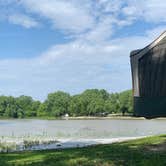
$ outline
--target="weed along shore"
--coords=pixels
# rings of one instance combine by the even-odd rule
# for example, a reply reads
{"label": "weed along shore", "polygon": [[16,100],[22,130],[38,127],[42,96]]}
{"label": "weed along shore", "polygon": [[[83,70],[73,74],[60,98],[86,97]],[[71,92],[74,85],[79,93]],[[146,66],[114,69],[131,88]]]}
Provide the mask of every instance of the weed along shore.
{"label": "weed along shore", "polygon": [[162,166],[166,165],[166,135],[157,136],[149,137],[133,140],[116,143],[100,145],[95,145],[87,147],[81,148],[73,148],[57,150],[53,150],[31,151],[20,152],[6,153],[0,153],[0,165],[5,166],[21,165],[32,166],[39,166],[37,165],[44,166],[48,165],[57,166],[68,166],[87,165],[91,166],[106,165],[110,166],[125,165],[130,165],[135,166],[139,165],[144,166],[144,165],[153,166],[159,165]]}
{"label": "weed along shore", "polygon": [[56,149],[56,145],[57,147],[59,143],[60,142],[54,139],[48,138],[50,139],[46,138],[48,139],[41,138],[43,139],[39,138],[34,138],[36,139],[30,138],[4,138],[2,139],[1,137],[0,142],[0,152],[5,153],[11,152],[15,152],[31,150],[35,150],[50,149]]}
{"label": "weed along shore", "polygon": [[51,138],[41,138],[37,137],[39,138],[6,138],[0,139],[0,152],[4,153],[15,152],[19,152],[33,150],[33,151],[38,150],[59,149],[75,148],[82,147],[86,147],[94,145],[104,144],[108,144],[116,142],[120,142],[124,141],[137,139],[140,138],[144,138],[142,137],[125,137],[121,138],[103,139],[62,139],[58,140]]}

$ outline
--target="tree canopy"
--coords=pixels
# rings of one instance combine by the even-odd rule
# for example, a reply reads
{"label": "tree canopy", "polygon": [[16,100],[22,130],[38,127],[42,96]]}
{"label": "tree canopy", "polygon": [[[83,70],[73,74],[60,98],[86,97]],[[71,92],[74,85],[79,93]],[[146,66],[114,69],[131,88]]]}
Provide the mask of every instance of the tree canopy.
{"label": "tree canopy", "polygon": [[109,114],[123,114],[128,113],[133,114],[132,103],[132,91],[130,90],[119,93],[109,93],[103,89],[100,90],[96,89],[87,89],[83,93],[71,96],[70,94],[65,92],[59,91],[52,93],[48,94],[47,99],[43,102],[37,101],[32,98],[33,97],[27,96],[14,97],[10,96],[0,96],[0,117],[13,118],[39,117],[60,117],[66,115],[64,114],[68,114],[71,116],[105,116]]}

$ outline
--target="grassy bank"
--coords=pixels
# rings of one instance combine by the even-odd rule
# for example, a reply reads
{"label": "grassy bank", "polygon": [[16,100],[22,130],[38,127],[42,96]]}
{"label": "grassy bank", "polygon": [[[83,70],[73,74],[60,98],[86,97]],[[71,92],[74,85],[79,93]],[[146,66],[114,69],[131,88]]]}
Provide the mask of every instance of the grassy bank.
{"label": "grassy bank", "polygon": [[72,165],[79,166],[85,165],[94,166],[92,165],[99,166],[137,166],[166,166],[166,135],[162,135],[160,136],[150,137],[131,141],[106,145],[101,145],[93,146],[86,148],[69,149],[63,150],[52,150],[40,151],[28,152],[16,153],[0,154],[0,166],[20,165],[37,166],[59,166]]}

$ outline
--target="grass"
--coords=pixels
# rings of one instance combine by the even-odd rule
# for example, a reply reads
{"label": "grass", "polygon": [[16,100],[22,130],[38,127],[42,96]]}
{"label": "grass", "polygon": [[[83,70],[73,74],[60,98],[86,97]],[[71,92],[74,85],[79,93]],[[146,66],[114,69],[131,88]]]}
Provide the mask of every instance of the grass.
{"label": "grass", "polygon": [[15,153],[0,153],[0,166],[19,166],[23,165],[32,166],[166,166],[166,135],[162,135],[158,136],[151,137],[135,140],[125,142],[106,145],[100,145],[83,148],[59,150],[32,151]]}

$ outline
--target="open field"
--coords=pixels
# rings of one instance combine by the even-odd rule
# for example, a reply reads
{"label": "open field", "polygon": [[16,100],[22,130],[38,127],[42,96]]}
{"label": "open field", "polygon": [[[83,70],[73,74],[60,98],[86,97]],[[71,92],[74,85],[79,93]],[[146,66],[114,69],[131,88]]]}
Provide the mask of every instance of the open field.
{"label": "open field", "polygon": [[131,166],[166,166],[166,135],[161,135],[159,136],[149,137],[125,142],[103,145],[89,146],[91,147],[73,149],[57,150],[35,151],[29,151],[25,152],[15,153],[0,154],[0,165],[3,166],[17,165],[40,166],[59,166],[72,165],[79,166],[77,165],[102,166]]}

